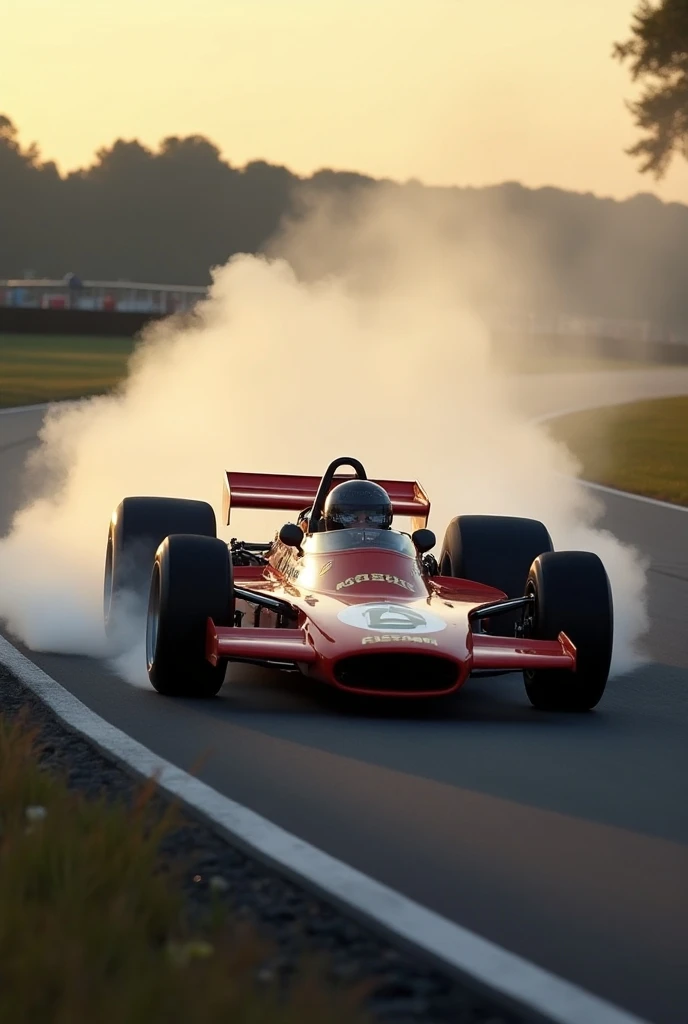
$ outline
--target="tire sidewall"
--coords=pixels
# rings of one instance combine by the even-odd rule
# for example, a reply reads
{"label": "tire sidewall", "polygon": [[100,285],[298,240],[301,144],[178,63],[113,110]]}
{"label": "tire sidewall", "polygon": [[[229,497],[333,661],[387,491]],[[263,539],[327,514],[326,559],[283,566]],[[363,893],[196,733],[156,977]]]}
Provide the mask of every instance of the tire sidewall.
{"label": "tire sidewall", "polygon": [[589,710],[597,705],[605,690],[612,657],[614,620],[611,588],[605,568],[597,555],[591,552],[568,551],[543,554],[535,560],[528,576],[526,592],[532,594],[534,601],[532,616],[527,633],[535,639],[556,640],[561,631],[567,635],[576,648],[576,671],[550,670],[528,671],[524,673],[526,690],[532,703],[537,707],[553,710]]}
{"label": "tire sidewall", "polygon": [[225,662],[212,666],[205,657],[207,620],[211,618],[216,625],[231,626],[234,618],[234,601],[232,563],[226,544],[218,539],[189,535],[174,535],[166,538],[156,552],[150,590],[146,636],[146,646],[149,678],[155,689],[164,694],[207,697],[218,693],[224,678]]}
{"label": "tire sidewall", "polygon": [[125,639],[132,621],[140,621],[145,615],[152,569],[157,548],[166,536],[177,533],[191,533],[216,538],[216,520],[214,510],[209,503],[194,500],[160,497],[134,496],[123,499],[114,511],[109,524],[103,590],[103,613],[106,633],[111,640]]}
{"label": "tire sidewall", "polygon": [[[440,573],[451,577],[466,579],[495,588],[510,598],[521,597],[524,593],[529,571],[535,559],[544,552],[551,552],[553,547],[550,535],[543,523],[537,520],[522,517],[468,515],[457,517],[450,522],[446,530],[440,556]],[[484,628],[493,635],[513,636],[522,617],[521,612],[511,612],[493,618]]]}

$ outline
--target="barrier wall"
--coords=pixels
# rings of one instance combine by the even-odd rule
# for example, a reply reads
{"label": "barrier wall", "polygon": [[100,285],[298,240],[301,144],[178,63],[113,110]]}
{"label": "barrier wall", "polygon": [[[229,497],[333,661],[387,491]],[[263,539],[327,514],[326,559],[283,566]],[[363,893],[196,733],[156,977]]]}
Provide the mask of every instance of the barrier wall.
{"label": "barrier wall", "polygon": [[520,352],[527,353],[529,361],[539,356],[546,358],[556,353],[577,357],[589,356],[656,364],[688,364],[688,343],[659,341],[647,341],[607,337],[553,336],[536,334],[520,336],[510,332],[492,332],[492,343],[494,351],[508,356]]}
{"label": "barrier wall", "polygon": [[148,323],[162,318],[160,314],[125,312],[110,312],[86,310],[64,310],[16,308],[0,306],[0,333],[26,334],[69,335],[120,337],[133,337]]}
{"label": "barrier wall", "polygon": [[[535,334],[520,336],[510,332],[492,331],[492,339],[495,351],[520,349],[529,353],[529,357],[565,352],[572,355],[595,354],[613,358],[655,363],[688,364],[688,343],[673,343],[662,341],[647,341],[602,337],[598,338]],[[47,335],[72,335],[118,337],[134,337],[148,323],[162,318],[162,314],[125,312],[107,312],[84,310],[26,309],[0,306],[0,333]],[[193,320],[193,313],[175,314],[178,321]]]}

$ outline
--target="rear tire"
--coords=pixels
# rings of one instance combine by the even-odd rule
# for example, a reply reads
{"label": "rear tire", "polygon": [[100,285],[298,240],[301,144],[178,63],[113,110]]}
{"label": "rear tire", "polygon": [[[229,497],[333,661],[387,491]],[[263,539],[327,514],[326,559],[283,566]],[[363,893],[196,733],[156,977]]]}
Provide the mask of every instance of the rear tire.
{"label": "rear tire", "polygon": [[[453,519],[446,530],[439,560],[440,574],[484,584],[502,591],[510,598],[523,596],[530,567],[538,556],[553,549],[551,538],[543,523],[529,518],[479,515],[463,515]],[[517,622],[522,618],[519,612],[494,616],[487,628],[492,635],[513,636]]]}
{"label": "rear tire", "polygon": [[111,641],[123,636],[129,621],[144,617],[155,553],[166,536],[179,533],[216,537],[216,521],[213,508],[206,502],[186,499],[135,496],[125,498],[113,512],[108,534],[103,595],[105,631]]}
{"label": "rear tire", "polygon": [[171,696],[208,697],[217,695],[224,681],[226,661],[214,666],[205,658],[207,621],[210,617],[216,625],[229,626],[234,622],[234,601],[232,563],[226,544],[219,539],[187,535],[174,535],[166,538],[156,552],[151,581],[146,632],[146,654],[149,680],[159,693]]}
{"label": "rear tire", "polygon": [[566,633],[577,648],[577,667],[574,673],[564,670],[524,671],[525,688],[532,705],[540,710],[580,712],[590,710],[598,704],[604,692],[609,674],[613,642],[613,607],[610,584],[605,568],[597,555],[589,552],[567,551],[545,554],[536,559],[529,573],[526,589],[535,599],[532,619],[526,629],[526,635],[539,639],[556,639],[560,631]]}

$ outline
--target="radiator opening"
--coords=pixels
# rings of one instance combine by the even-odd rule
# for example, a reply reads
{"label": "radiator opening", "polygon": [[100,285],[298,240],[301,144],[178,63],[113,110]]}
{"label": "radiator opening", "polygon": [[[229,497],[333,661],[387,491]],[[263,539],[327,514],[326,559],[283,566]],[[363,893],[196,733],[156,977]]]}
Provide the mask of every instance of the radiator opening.
{"label": "radiator opening", "polygon": [[434,655],[406,653],[377,653],[373,654],[361,654],[342,659],[335,665],[334,672],[337,683],[346,688],[379,692],[414,693],[450,691],[457,683],[459,666],[449,659]]}

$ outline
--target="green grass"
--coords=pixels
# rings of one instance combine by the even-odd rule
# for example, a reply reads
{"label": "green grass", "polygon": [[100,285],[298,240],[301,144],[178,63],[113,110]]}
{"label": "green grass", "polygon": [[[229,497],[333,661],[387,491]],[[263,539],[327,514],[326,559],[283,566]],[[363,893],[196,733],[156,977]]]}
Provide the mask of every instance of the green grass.
{"label": "green grass", "polygon": [[[73,398],[106,392],[124,377],[128,359],[136,343],[132,338],[75,337],[61,336],[0,334],[0,407],[4,407]],[[546,351],[529,351],[526,341],[501,346],[496,362],[497,370],[508,373],[540,373],[640,369],[647,363],[599,356],[592,351],[570,352],[563,345],[558,352],[554,344]]]}
{"label": "green grass", "polygon": [[0,407],[37,403],[101,393],[110,389],[125,376],[127,361],[135,345],[135,340],[130,338],[75,337],[63,336],[0,334]]}
{"label": "green grass", "polygon": [[154,783],[142,785],[134,808],[77,794],[42,766],[28,722],[22,717],[9,724],[0,717],[0,1020],[25,1024],[123,1024],[228,1024],[362,1024],[358,1006],[363,992],[331,987],[318,978],[313,964],[284,988],[267,965],[274,952],[247,927],[234,929],[217,903],[200,918],[189,919],[183,903],[180,864],[161,860],[160,843],[175,826],[176,810],[162,811],[153,799]]}
{"label": "green grass", "polygon": [[582,474],[585,479],[612,487],[683,505],[688,505],[688,396],[650,400],[567,415],[549,423],[549,430],[557,440],[564,441],[583,464]]}

